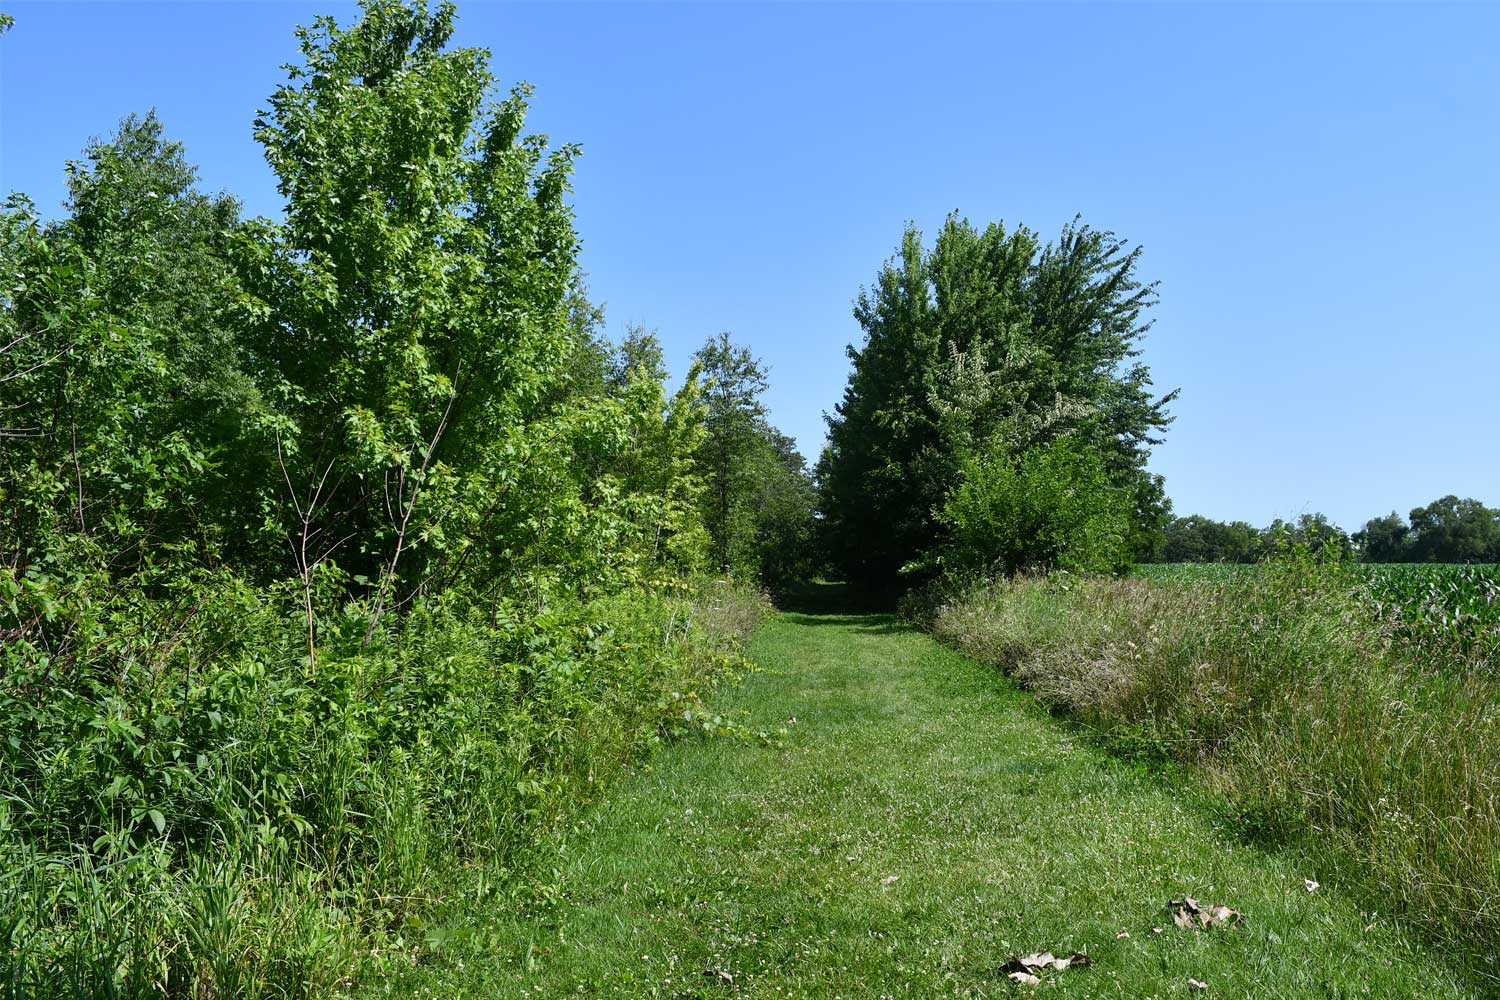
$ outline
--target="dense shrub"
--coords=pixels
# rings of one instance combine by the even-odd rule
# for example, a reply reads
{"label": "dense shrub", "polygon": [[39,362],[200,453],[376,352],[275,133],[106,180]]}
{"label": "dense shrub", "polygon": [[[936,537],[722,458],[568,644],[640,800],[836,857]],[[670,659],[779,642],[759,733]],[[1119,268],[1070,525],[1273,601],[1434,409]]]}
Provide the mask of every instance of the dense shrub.
{"label": "dense shrub", "polygon": [[960,579],[986,574],[1010,575],[1025,569],[1041,570],[1057,568],[1081,572],[1110,572],[1124,568],[1129,559],[1130,506],[1124,493],[1111,485],[1100,457],[1063,440],[1044,448],[1033,449],[1018,457],[999,449],[965,464],[962,481],[948,493],[938,518],[947,531],[947,544],[940,550],[943,568]]}
{"label": "dense shrub", "polygon": [[1500,713],[1500,688],[1489,664],[1434,636],[1418,646],[1375,614],[1347,565],[1300,554],[1251,570],[1161,580],[1085,578],[1064,574],[985,584],[950,600],[933,618],[940,638],[1007,671],[1050,703],[1067,710],[1123,747],[1183,762],[1238,805],[1246,820],[1294,837],[1303,834],[1337,878],[1364,889],[1374,906],[1394,907],[1466,956],[1488,963],[1500,945]]}
{"label": "dense shrub", "polygon": [[706,583],[676,596],[640,590],[495,624],[477,610],[435,604],[364,645],[368,614],[354,609],[327,625],[316,674],[308,673],[296,603],[225,577],[196,585],[192,604],[125,599],[76,612],[80,625],[153,621],[143,629],[100,628],[87,655],[62,664],[21,643],[7,645],[0,677],[0,713],[10,721],[0,752],[0,985],[7,995],[319,995],[389,952],[423,947],[420,917],[463,865],[501,865],[550,823],[588,798],[627,762],[675,728],[684,697],[735,666],[735,650],[766,607],[759,595]]}

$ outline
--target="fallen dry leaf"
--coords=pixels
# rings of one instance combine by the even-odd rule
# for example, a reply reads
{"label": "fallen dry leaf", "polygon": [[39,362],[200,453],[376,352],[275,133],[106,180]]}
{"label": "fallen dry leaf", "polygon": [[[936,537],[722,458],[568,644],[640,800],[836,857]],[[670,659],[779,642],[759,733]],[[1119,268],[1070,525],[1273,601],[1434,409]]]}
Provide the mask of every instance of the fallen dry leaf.
{"label": "fallen dry leaf", "polygon": [[1190,977],[1187,981],[1188,987],[1202,991],[1209,988],[1207,983]]}
{"label": "fallen dry leaf", "polygon": [[1304,879],[1304,886],[1309,893],[1317,891],[1320,887],[1320,883],[1319,882],[1309,879]]}
{"label": "fallen dry leaf", "polygon": [[1035,985],[1040,982],[1037,973],[1050,969],[1060,971],[1073,967],[1085,967],[1091,965],[1091,959],[1085,954],[1075,953],[1062,957],[1057,956],[1048,950],[1010,959],[999,970],[1014,982]]}
{"label": "fallen dry leaf", "polygon": [[1116,939],[1128,939],[1130,936],[1129,931],[1123,930],[1116,934]]}
{"label": "fallen dry leaf", "polygon": [[1204,929],[1227,926],[1244,926],[1245,917],[1238,911],[1223,905],[1201,905],[1191,897],[1186,897],[1180,900],[1171,900],[1168,905],[1172,915],[1174,924],[1179,928]]}

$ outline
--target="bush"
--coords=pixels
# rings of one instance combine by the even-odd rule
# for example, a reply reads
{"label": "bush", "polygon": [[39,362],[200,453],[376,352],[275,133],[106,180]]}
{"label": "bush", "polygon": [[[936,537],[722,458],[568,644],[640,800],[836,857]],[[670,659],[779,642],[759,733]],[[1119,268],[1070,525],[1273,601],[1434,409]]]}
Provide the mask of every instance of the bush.
{"label": "bush", "polygon": [[1347,564],[1298,553],[1246,572],[1186,575],[1156,583],[1135,579],[1028,577],[974,587],[938,609],[933,628],[942,640],[1006,670],[1048,702],[1073,714],[1123,748],[1180,761],[1235,804],[1242,818],[1260,828],[1306,840],[1337,878],[1365,890],[1375,906],[1394,907],[1466,957],[1489,961],[1500,942],[1500,734],[1500,686],[1492,673],[1454,647],[1441,668],[1429,639],[1418,650],[1374,614]]}
{"label": "bush", "polygon": [[1111,485],[1100,457],[1063,439],[1047,447],[1029,450],[1018,458],[999,448],[966,463],[962,481],[948,494],[938,518],[947,530],[947,541],[941,550],[942,565],[949,575],[963,580],[990,574],[1012,575],[1020,571],[1055,568],[1081,572],[1113,572],[1125,568],[1129,561],[1130,507],[1126,497]]}
{"label": "bush", "polygon": [[368,616],[351,608],[342,621],[326,623],[316,674],[309,671],[293,595],[256,590],[228,577],[195,586],[193,602],[148,601],[133,591],[64,608],[90,640],[57,658],[20,640],[6,645],[0,679],[0,714],[11,721],[0,747],[0,996],[315,996],[391,956],[422,948],[421,917],[465,864],[502,865],[669,731],[674,692],[699,690],[736,665],[735,651],[767,607],[757,594],[706,582],[673,595],[639,590],[498,623],[461,605],[420,608],[365,647]]}

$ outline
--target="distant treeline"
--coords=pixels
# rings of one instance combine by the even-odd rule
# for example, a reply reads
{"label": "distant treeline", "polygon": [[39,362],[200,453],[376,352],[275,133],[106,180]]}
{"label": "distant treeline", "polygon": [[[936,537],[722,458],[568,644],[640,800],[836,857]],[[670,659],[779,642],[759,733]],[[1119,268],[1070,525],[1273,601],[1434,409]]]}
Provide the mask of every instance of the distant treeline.
{"label": "distant treeline", "polygon": [[1151,562],[1256,562],[1289,541],[1321,545],[1329,541],[1363,561],[1375,563],[1423,562],[1433,563],[1500,562],[1500,509],[1487,507],[1478,500],[1449,495],[1413,509],[1404,520],[1396,511],[1367,521],[1361,530],[1349,533],[1322,514],[1304,514],[1292,523],[1278,519],[1263,529],[1242,521],[1222,522],[1198,515],[1174,518],[1166,526],[1163,544]]}

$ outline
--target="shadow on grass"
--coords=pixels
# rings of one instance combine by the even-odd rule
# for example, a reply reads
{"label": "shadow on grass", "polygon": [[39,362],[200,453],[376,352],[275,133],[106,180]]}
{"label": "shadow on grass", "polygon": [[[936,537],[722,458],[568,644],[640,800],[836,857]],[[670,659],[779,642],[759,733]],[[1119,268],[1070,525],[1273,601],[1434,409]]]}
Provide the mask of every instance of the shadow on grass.
{"label": "shadow on grass", "polygon": [[887,635],[913,632],[912,626],[890,614],[875,613],[855,614],[832,612],[817,612],[789,611],[784,614],[784,620],[803,626],[818,627],[833,626],[855,634],[874,635]]}
{"label": "shadow on grass", "polygon": [[825,615],[887,617],[895,610],[896,600],[895,596],[874,594],[841,581],[835,582],[818,580],[799,582],[778,595],[777,604],[782,610],[809,616]]}
{"label": "shadow on grass", "polygon": [[842,582],[813,581],[801,583],[779,596],[777,604],[785,613],[786,620],[802,625],[816,627],[835,626],[855,634],[870,635],[900,634],[913,631],[912,627],[892,613],[892,602],[874,598]]}

